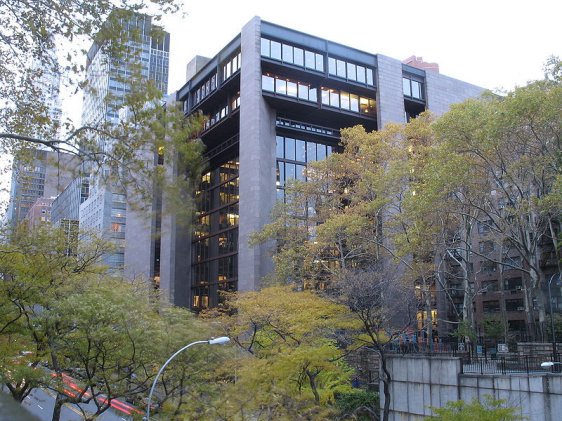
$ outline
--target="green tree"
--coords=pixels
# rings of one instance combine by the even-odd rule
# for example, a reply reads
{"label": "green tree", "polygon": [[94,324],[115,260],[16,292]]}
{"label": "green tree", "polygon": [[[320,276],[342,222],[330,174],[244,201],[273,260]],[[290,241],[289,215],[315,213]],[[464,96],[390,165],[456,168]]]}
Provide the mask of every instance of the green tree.
{"label": "green tree", "polygon": [[[205,339],[212,335],[212,329],[197,320],[188,311],[169,307],[158,308],[159,299],[151,296],[150,288],[107,276],[96,261],[105,250],[103,243],[94,243],[88,248],[83,244],[77,255],[66,254],[66,238],[60,230],[43,227],[33,231],[17,230],[11,242],[0,247],[0,272],[4,276],[0,286],[0,343],[3,351],[0,360],[0,377],[16,401],[22,401],[34,387],[48,388],[57,393],[53,420],[59,419],[62,404],[94,402],[96,409],[90,413],[83,412],[86,419],[94,418],[108,409],[113,399],[122,398],[142,402],[138,396],[145,396],[158,369],[170,355],[190,340]],[[192,354],[181,357],[162,378],[155,401],[162,411],[178,412],[188,390],[195,396],[197,389],[192,386],[203,380],[214,380],[204,373],[203,366],[209,367],[219,361],[216,351],[210,351],[203,360]]]}
{"label": "green tree", "polygon": [[485,421],[515,421],[526,419],[518,414],[519,408],[506,406],[506,400],[498,400],[487,394],[483,403],[475,399],[471,403],[467,403],[462,400],[448,402],[443,408],[431,408],[435,415],[426,418],[426,421],[470,421],[474,420]]}
{"label": "green tree", "polygon": [[272,286],[253,292],[237,293],[228,299],[226,307],[217,311],[221,315],[219,319],[228,334],[240,350],[238,357],[232,361],[231,372],[236,374],[236,379],[217,403],[217,417],[223,414],[219,419],[247,418],[260,419],[275,419],[330,418],[338,411],[333,407],[334,393],[350,389],[351,370],[343,360],[343,351],[336,343],[337,331],[354,325],[345,307],[322,298],[312,291],[294,291],[291,286]]}

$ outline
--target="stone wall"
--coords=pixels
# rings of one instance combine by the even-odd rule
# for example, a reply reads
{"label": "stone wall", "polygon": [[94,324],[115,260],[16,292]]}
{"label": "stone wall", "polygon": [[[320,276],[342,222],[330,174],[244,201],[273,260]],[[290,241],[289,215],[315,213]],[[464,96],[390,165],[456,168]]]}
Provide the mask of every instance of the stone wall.
{"label": "stone wall", "polygon": [[[461,360],[455,357],[400,355],[390,355],[388,359],[388,366],[393,379],[391,387],[390,421],[419,421],[432,414],[430,407],[442,407],[449,401],[463,400],[470,401],[474,398],[483,399],[485,395],[491,395],[498,399],[505,399],[509,406],[519,407],[519,414],[532,421],[554,421],[559,419],[562,412],[562,375],[549,373],[499,375],[501,374],[461,374]],[[381,408],[384,404],[384,396],[381,395]]]}

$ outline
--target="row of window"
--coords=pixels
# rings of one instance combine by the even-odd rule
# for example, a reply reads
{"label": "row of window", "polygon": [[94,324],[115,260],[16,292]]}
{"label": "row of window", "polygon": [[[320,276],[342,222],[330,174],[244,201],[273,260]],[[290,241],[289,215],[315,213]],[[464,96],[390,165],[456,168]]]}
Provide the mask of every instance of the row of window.
{"label": "row of window", "polygon": [[195,197],[198,204],[198,211],[203,213],[208,212],[212,209],[213,196],[218,193],[218,206],[216,203],[214,207],[223,206],[232,203],[237,202],[239,198],[238,178],[235,178],[219,186],[218,189],[206,189],[197,191]]}
{"label": "row of window", "polygon": [[419,81],[405,77],[403,77],[403,92],[404,96],[409,97],[416,99],[422,100],[424,99],[423,90],[423,83]]}
{"label": "row of window", "polygon": [[231,100],[230,103],[225,105],[215,112],[210,115],[209,119],[205,120],[204,129],[207,130],[222,120],[227,117],[228,114],[236,109],[240,106],[240,96],[239,94]]}
{"label": "row of window", "polygon": [[[313,87],[309,84],[268,74],[262,75],[262,89],[268,92],[312,102],[318,102],[317,89]],[[367,113],[374,114],[376,106],[376,100],[347,92],[329,88],[321,87],[322,104],[352,112],[365,114]]]}
{"label": "row of window", "polygon": [[331,136],[335,136],[339,137],[339,130],[323,127],[297,121],[281,118],[276,118],[276,125],[279,127],[289,127],[291,128],[309,132],[323,134]]}
{"label": "row of window", "polygon": [[273,92],[277,94],[301,99],[302,100],[313,102],[317,102],[317,89],[313,87],[309,84],[276,76],[266,74],[262,76],[262,88],[264,91]]}
{"label": "row of window", "polygon": [[201,85],[193,94],[193,104],[195,105],[202,101],[202,100],[208,96],[216,89],[217,85],[217,75],[215,72],[211,77],[201,84]]}
{"label": "row of window", "polygon": [[281,159],[295,161],[304,163],[323,160],[328,156],[332,154],[332,147],[324,144],[281,136],[276,136],[276,158]]}
{"label": "row of window", "polygon": [[328,59],[328,70],[329,74],[351,81],[365,84],[370,86],[374,86],[374,74],[373,69],[352,63],[330,57]]}
{"label": "row of window", "polygon": [[[507,270],[518,269],[522,268],[522,261],[521,256],[508,257],[509,256],[504,258],[503,263],[503,270]],[[487,274],[495,272],[498,270],[498,263],[491,261],[482,261],[481,264],[480,269],[482,273]]]}
{"label": "row of window", "polygon": [[222,257],[212,261],[206,262],[193,265],[192,270],[194,285],[200,286],[203,285],[209,285],[211,282],[211,265],[216,264],[217,268],[217,275],[215,282],[222,283],[237,277],[237,258],[236,254],[231,256]]}
{"label": "row of window", "polygon": [[263,38],[261,40],[261,56],[269,58],[313,70],[321,72],[324,72],[324,56],[317,53],[290,45]]}
{"label": "row of window", "polygon": [[239,53],[235,56],[223,66],[223,81],[226,81],[228,79],[240,69],[241,65],[241,53]]}
{"label": "row of window", "polygon": [[[524,311],[524,304],[523,299],[505,299],[505,311]],[[500,301],[484,301],[483,304],[483,312],[488,313],[495,313],[500,312]]]}
{"label": "row of window", "polygon": [[321,87],[322,104],[341,109],[363,114],[370,114],[374,116],[376,106],[376,102],[374,99],[363,97],[343,91],[341,91],[334,89]]}

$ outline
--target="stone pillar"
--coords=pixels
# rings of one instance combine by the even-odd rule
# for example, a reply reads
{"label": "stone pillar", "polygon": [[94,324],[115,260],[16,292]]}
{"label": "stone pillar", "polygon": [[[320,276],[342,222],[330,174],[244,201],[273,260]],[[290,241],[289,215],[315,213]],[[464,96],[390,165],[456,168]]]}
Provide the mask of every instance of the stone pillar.
{"label": "stone pillar", "polygon": [[251,234],[261,229],[270,219],[270,213],[276,199],[275,186],[276,175],[275,170],[275,113],[264,100],[261,89],[261,54],[260,50],[261,20],[257,16],[242,28],[241,39],[242,60],[240,90],[240,134],[239,147],[240,165],[239,188],[240,202],[238,261],[238,290],[242,291],[255,289],[259,284],[261,278],[274,268],[267,245],[249,247],[248,241]]}
{"label": "stone pillar", "polygon": [[391,122],[400,123],[404,123],[404,100],[402,82],[402,64],[400,61],[378,54],[377,59],[377,118],[378,130],[383,129],[385,125]]}

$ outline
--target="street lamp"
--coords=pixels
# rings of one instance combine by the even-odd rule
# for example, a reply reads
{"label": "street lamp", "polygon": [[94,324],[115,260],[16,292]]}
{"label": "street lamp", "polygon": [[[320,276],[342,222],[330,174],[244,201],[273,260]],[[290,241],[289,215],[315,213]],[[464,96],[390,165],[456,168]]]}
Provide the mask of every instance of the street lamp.
{"label": "street lamp", "polygon": [[146,414],[143,421],[149,421],[152,396],[156,386],[159,377],[169,363],[180,353],[194,345],[201,344],[207,344],[211,345],[228,343],[231,339],[228,337],[219,337],[217,338],[208,340],[196,341],[189,344],[180,349],[173,354],[164,364],[160,369],[157,374],[154,380],[149,394]]}
{"label": "street lamp", "polygon": [[551,285],[552,281],[557,274],[558,276],[558,280],[560,280],[560,273],[556,274],[553,274],[550,278],[548,283],[549,305],[551,323],[552,343],[553,361],[557,361],[557,355],[556,342],[554,324],[552,308]]}

